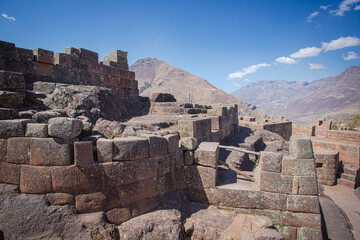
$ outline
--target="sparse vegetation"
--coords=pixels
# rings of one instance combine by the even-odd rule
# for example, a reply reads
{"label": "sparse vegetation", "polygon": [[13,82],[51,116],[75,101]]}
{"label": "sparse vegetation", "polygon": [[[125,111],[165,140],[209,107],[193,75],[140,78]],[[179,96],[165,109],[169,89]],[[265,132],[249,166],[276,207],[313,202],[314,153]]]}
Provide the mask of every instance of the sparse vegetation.
{"label": "sparse vegetation", "polygon": [[357,114],[351,117],[346,120],[345,120],[341,117],[334,121],[332,125],[332,129],[336,130],[340,130],[342,126],[350,130],[354,130],[358,131],[360,127],[360,114]]}
{"label": "sparse vegetation", "polygon": [[147,82],[144,82],[144,86],[143,86],[139,89],[139,93],[141,93],[145,91],[145,90],[151,86],[151,84]]}

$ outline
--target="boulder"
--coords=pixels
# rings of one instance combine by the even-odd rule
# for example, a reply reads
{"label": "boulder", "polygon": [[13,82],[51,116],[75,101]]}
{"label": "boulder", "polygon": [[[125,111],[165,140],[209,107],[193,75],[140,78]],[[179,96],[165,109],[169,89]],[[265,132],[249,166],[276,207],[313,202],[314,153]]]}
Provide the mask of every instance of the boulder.
{"label": "boulder", "polygon": [[150,99],[151,102],[176,102],[176,100],[174,96],[168,93],[156,93],[152,94],[152,95]]}
{"label": "boulder", "polygon": [[81,132],[83,128],[83,124],[80,120],[72,118],[60,117],[56,117],[58,118],[53,118],[49,120],[49,122],[48,131],[50,136],[65,139],[72,139],[78,136]]}
{"label": "boulder", "polygon": [[60,117],[62,116],[62,114],[58,112],[52,111],[41,111],[43,112],[38,112],[32,115],[32,119],[35,120],[40,123],[48,123],[48,122],[51,118]]}

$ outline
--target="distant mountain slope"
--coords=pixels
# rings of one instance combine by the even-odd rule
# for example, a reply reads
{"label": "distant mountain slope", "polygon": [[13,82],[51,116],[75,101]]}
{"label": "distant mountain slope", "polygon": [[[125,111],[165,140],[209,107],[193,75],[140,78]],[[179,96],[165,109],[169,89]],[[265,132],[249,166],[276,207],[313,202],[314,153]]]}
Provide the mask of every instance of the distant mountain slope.
{"label": "distant mountain slope", "polygon": [[303,124],[310,124],[320,118],[335,119],[339,117],[346,117],[360,112],[360,65],[350,67],[338,75],[314,81],[310,83],[304,82],[289,82],[280,80],[274,81],[261,81],[245,86],[231,94],[258,106],[266,111],[272,116],[276,117],[283,116],[292,120],[296,123]]}
{"label": "distant mountain slope", "polygon": [[253,105],[247,103],[223,91],[218,89],[207,81],[186,71],[170,65],[160,60],[153,58],[145,58],[137,61],[131,65],[130,70],[135,72],[137,81],[139,82],[140,95],[145,96],[149,96],[153,93],[159,92],[170,93],[174,95],[178,102],[185,103],[191,102],[201,104],[213,104],[217,103],[230,104],[239,104],[239,112],[243,115],[249,115],[254,116],[260,119],[268,118],[269,116],[263,111],[257,108]]}

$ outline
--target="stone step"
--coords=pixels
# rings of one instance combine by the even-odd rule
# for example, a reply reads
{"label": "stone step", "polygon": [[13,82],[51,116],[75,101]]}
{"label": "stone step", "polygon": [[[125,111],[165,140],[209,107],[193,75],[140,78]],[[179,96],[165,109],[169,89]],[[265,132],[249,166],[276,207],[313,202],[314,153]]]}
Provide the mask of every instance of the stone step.
{"label": "stone step", "polygon": [[343,169],[344,171],[344,173],[349,174],[356,176],[356,173],[359,168],[359,167],[354,166],[350,165],[344,165]]}
{"label": "stone step", "polygon": [[352,182],[356,182],[355,181],[356,176],[351,174],[343,173],[341,175],[341,179],[347,180]]}
{"label": "stone step", "polygon": [[351,181],[343,179],[339,178],[341,179],[337,179],[337,184],[348,187],[354,189],[355,185],[354,181]]}
{"label": "stone step", "polygon": [[0,90],[0,106],[2,106],[8,108],[13,108],[21,107],[25,98],[25,94],[24,93],[9,91],[4,91]]}
{"label": "stone step", "polygon": [[17,118],[17,114],[15,110],[11,108],[0,108],[0,120],[13,119]]}

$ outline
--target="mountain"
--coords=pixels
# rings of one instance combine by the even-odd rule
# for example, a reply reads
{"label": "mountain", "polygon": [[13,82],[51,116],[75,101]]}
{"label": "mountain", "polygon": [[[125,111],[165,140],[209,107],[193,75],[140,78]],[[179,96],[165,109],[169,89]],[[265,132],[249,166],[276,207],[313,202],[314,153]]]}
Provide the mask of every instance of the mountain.
{"label": "mountain", "polygon": [[163,61],[153,58],[143,58],[145,59],[140,59],[130,66],[130,70],[135,72],[136,78],[138,80],[140,95],[149,97],[153,93],[161,92],[173,94],[179,103],[214,104],[219,103],[226,104],[238,104],[240,114],[245,115],[254,116],[259,119],[270,118],[265,112],[257,108],[253,105],[245,102],[217,88],[205,80],[177,67],[172,66]]}
{"label": "mountain", "polygon": [[337,75],[310,82],[289,82],[284,80],[268,81],[260,81],[248,85],[232,93],[235,96],[256,105],[267,112],[274,117],[283,116],[290,119],[295,123],[309,125],[318,119],[323,118],[334,120],[341,117],[347,117],[360,112],[360,66],[352,66],[348,68],[343,72]]}

